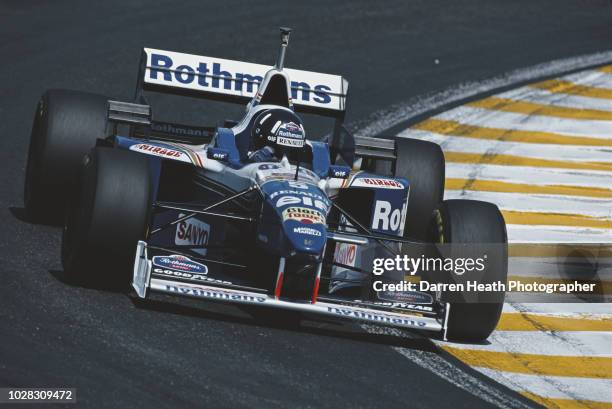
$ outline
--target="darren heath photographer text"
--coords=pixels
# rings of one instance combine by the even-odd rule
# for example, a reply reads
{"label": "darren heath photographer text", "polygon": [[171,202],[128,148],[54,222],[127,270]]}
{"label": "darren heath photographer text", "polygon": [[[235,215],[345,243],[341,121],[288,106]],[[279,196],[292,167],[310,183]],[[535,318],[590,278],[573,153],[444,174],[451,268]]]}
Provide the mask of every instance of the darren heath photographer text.
{"label": "darren heath photographer text", "polygon": [[593,292],[596,284],[592,283],[581,283],[577,281],[566,283],[545,283],[531,282],[527,283],[515,280],[510,280],[506,283],[499,281],[491,283],[482,283],[478,281],[467,281],[464,283],[439,283],[424,281],[414,282],[403,281],[395,283],[384,283],[381,281],[375,281],[373,285],[374,291],[388,291],[395,292],[418,291],[467,292],[473,291],[484,292],[512,291],[516,292],[559,293],[577,293]]}

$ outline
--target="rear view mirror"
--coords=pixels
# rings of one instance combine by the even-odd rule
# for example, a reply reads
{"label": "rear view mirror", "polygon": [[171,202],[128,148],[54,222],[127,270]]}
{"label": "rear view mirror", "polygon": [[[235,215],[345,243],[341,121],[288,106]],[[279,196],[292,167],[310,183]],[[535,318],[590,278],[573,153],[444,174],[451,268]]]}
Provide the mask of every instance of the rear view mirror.
{"label": "rear view mirror", "polygon": [[355,160],[355,141],[353,136],[343,125],[336,128],[332,137],[330,145],[331,160],[334,164],[338,156],[348,165],[352,166]]}

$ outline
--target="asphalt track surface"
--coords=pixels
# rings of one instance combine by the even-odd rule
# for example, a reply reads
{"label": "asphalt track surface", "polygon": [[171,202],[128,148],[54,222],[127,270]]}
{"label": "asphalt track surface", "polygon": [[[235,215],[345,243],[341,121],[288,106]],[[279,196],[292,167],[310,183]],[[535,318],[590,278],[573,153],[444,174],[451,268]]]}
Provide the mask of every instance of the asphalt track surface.
{"label": "asphalt track surface", "polygon": [[[0,386],[51,386],[76,387],[82,407],[400,407],[473,408],[491,405],[398,354],[391,346],[436,354],[429,340],[367,334],[355,325],[311,321],[290,329],[253,319],[249,310],[200,302],[175,302],[167,297],[142,306],[125,295],[70,286],[60,280],[60,232],[57,228],[29,224],[23,219],[22,194],[26,152],[34,107],[40,94],[47,88],[71,88],[97,92],[116,98],[128,99],[132,94],[140,48],[144,46],[271,64],[276,54],[278,25],[288,25],[295,29],[286,61],[289,67],[343,74],[351,81],[348,122],[361,120],[376,110],[414,96],[550,60],[609,49],[612,42],[612,4],[608,1],[418,1],[377,4],[367,1],[331,5],[326,2],[232,2],[108,1],[97,3],[2,0],[0,4],[0,221],[3,233],[0,239]],[[237,117],[237,108],[161,98],[155,108],[156,115],[192,122],[211,122],[223,116]],[[501,393],[520,400],[512,392],[490,382]]]}

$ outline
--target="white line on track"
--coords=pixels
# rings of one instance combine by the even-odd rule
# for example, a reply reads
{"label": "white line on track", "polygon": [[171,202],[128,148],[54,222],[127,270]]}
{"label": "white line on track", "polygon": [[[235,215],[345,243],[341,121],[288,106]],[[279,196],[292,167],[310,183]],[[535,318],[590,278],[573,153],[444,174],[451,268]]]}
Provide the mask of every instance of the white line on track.
{"label": "white line on track", "polygon": [[528,87],[522,87],[517,89],[498,94],[497,97],[548,105],[579,109],[591,109],[605,111],[612,111],[612,99],[607,99],[590,97],[551,92],[546,90]]}
{"label": "white line on track", "polygon": [[612,74],[606,73],[600,71],[590,70],[564,76],[558,79],[582,85],[589,86],[597,88],[612,89]]}
{"label": "white line on track", "polygon": [[588,137],[608,140],[612,139],[612,121],[598,120],[577,119],[499,111],[467,106],[462,106],[437,115],[434,118],[459,122],[463,124],[487,127],[537,132],[546,132],[579,137]]}
{"label": "white line on track", "polygon": [[612,172],[598,171],[573,170],[553,168],[544,168],[487,164],[480,165],[461,163],[446,163],[446,173],[447,177],[466,179],[478,179],[530,185],[552,185],[575,186],[594,187],[608,189],[612,188]]}
{"label": "white line on track", "polygon": [[446,135],[415,129],[408,129],[398,134],[398,136],[425,140],[439,144],[446,151],[483,154],[490,153],[519,156],[529,158],[553,160],[562,160],[572,161],[612,163],[612,147],[583,146],[573,145],[542,144],[480,139],[460,136]]}
{"label": "white line on track", "polygon": [[503,311],[505,313],[517,312],[515,313],[528,312],[529,314],[559,316],[576,316],[584,318],[598,319],[607,318],[612,318],[612,304],[608,303],[522,303],[518,304],[510,303],[505,303]]}
{"label": "white line on track", "polygon": [[601,243],[612,242],[612,229],[593,228],[569,226],[524,225],[508,224],[507,227],[509,243]]}
{"label": "white line on track", "polygon": [[609,402],[610,397],[609,394],[612,389],[612,380],[606,379],[532,375],[505,372],[484,368],[474,368],[487,376],[517,391],[527,391],[546,398],[559,399],[588,400],[604,402]]}
{"label": "white line on track", "polygon": [[575,356],[612,357],[612,352],[607,346],[612,345],[612,332],[572,331],[545,331],[496,331],[488,338],[489,344],[462,344],[438,342],[439,345],[446,345],[460,349],[527,354],[562,356]]}
{"label": "white line on track", "polygon": [[552,195],[547,195],[516,193],[504,193],[481,191],[476,191],[446,190],[444,199],[465,199],[480,200],[495,203],[503,210],[510,210],[526,212],[535,212],[569,214],[577,214],[600,218],[608,218],[612,219],[612,198],[600,199],[587,197]]}

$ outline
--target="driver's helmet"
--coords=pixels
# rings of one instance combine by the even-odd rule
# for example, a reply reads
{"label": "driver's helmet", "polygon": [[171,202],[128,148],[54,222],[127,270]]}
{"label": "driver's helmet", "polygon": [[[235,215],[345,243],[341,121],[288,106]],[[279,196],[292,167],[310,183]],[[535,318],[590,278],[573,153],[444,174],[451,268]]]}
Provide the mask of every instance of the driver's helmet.
{"label": "driver's helmet", "polygon": [[252,131],[252,135],[255,149],[257,150],[267,146],[273,148],[274,154],[280,158],[287,152],[293,149],[300,149],[304,146],[305,140],[305,133],[301,119],[293,112],[287,109],[273,108],[261,112],[256,118],[253,124]]}

